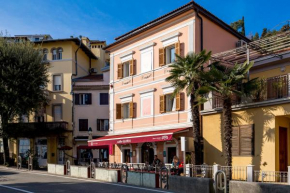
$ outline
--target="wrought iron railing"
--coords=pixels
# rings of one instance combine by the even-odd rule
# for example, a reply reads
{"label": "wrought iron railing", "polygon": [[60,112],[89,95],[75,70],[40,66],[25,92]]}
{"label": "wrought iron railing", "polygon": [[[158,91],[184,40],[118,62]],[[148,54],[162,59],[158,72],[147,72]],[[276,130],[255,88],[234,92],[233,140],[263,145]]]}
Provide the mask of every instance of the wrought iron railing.
{"label": "wrought iron railing", "polygon": [[275,182],[276,183],[287,183],[288,179],[288,172],[280,171],[254,171],[254,178],[255,182],[262,182],[267,183],[265,182],[271,183]]}
{"label": "wrought iron railing", "polygon": [[[289,97],[289,81],[288,74],[284,75],[278,76],[268,78],[264,80],[261,80],[261,84],[259,89],[254,92],[252,98],[253,102],[257,102],[276,99]],[[212,107],[213,109],[217,108],[221,108],[223,106],[223,102],[221,97],[217,93],[213,93],[212,102]],[[241,103],[241,98],[237,96],[233,96],[232,99],[232,105],[237,105]]]}
{"label": "wrought iron railing", "polygon": [[227,177],[227,179],[235,180],[240,181],[246,181],[247,179],[247,166],[221,166],[221,170],[224,171]]}
{"label": "wrought iron railing", "polygon": [[189,170],[189,176],[192,177],[211,178],[213,177],[213,166],[204,164],[202,165],[197,165],[187,164],[186,166],[186,170]]}

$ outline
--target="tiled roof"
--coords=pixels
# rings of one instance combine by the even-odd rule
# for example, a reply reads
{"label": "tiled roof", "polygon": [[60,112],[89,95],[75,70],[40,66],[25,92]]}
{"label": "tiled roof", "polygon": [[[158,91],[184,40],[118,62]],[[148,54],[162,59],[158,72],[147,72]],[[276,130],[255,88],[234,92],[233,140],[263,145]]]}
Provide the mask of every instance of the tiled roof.
{"label": "tiled roof", "polygon": [[114,39],[117,40],[111,44],[110,44],[103,49],[107,49],[124,41],[134,36],[154,27],[166,21],[175,17],[192,9],[197,11],[209,19],[234,35],[240,39],[242,39],[247,42],[251,41],[248,38],[242,35],[227,24],[207,10],[198,4],[193,1],[190,1],[190,2],[166,14],[158,18],[143,25],[124,34]]}

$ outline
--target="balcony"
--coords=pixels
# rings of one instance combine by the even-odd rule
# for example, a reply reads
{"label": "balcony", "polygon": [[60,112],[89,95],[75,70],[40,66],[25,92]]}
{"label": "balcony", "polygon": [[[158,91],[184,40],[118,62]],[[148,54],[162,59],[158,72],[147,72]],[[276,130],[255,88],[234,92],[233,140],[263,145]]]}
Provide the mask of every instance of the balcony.
{"label": "balcony", "polygon": [[20,123],[9,123],[8,126],[7,133],[9,137],[17,138],[20,137],[25,137],[29,138],[47,136],[56,135],[60,134],[64,132],[70,132],[70,130],[68,130],[68,122],[60,121],[62,122],[40,122]]}
{"label": "balcony", "polygon": [[[251,99],[247,98],[233,97],[232,102],[233,105],[247,104],[252,103],[275,100],[288,98],[290,96],[289,93],[289,75],[287,74],[288,75],[284,75],[272,77],[262,80],[260,84],[259,88],[253,95]],[[223,106],[221,97],[217,94],[213,93],[211,98],[212,98],[211,104],[212,108],[213,109],[222,108],[222,105]],[[209,107],[209,103],[205,106]]]}

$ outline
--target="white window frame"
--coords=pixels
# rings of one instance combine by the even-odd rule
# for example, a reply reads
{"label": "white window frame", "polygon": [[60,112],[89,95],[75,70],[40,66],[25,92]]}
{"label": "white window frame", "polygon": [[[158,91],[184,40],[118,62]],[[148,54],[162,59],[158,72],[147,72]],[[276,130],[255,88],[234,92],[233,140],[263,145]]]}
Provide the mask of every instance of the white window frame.
{"label": "white window frame", "polygon": [[[175,53],[175,44],[173,44],[171,45],[166,47],[165,49],[166,55],[165,62],[166,66],[168,64],[174,63],[172,62],[171,61],[171,57],[172,53],[171,55],[171,49],[174,49],[174,55]],[[175,54],[174,57],[175,59]]]}
{"label": "white window frame", "polygon": [[[52,91],[55,92],[62,92],[64,88],[63,87],[63,78],[62,74],[53,74],[52,77]],[[60,90],[55,90],[55,84],[54,77],[56,76],[60,76],[61,86],[60,84],[61,88]]]}
{"label": "white window frame", "polygon": [[[153,45],[152,45],[148,47],[146,47],[140,50],[140,55],[141,53],[140,57],[141,71],[141,73],[144,73],[149,72],[153,70],[154,52]],[[150,70],[146,70],[144,63],[143,65],[144,61],[142,59],[142,55],[148,54],[148,53],[151,55],[151,59]]]}
{"label": "white window frame", "polygon": [[52,105],[52,109],[53,121],[55,122],[59,122],[55,120],[55,108],[54,110],[55,106],[60,106],[61,114],[61,120],[60,121],[64,120],[63,119],[63,109],[62,104],[54,104]]}
{"label": "white window frame", "polygon": [[[127,62],[122,63],[123,67],[123,75],[122,73],[123,78],[129,77],[130,75],[130,65],[129,61],[125,61]],[[125,67],[126,65],[126,69]]]}
{"label": "white window frame", "polygon": [[[130,117],[130,103],[122,103],[122,110],[121,108],[123,117],[121,118],[125,119],[129,119]],[[127,112],[125,113],[125,108],[123,107],[127,106],[126,107]],[[126,113],[127,117],[125,117],[125,115]]]}

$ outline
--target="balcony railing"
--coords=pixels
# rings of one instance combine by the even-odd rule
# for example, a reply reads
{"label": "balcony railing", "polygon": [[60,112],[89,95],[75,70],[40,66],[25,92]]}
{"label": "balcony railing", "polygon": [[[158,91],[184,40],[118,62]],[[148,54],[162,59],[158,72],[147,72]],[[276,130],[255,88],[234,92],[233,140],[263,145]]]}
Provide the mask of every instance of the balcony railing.
{"label": "balcony railing", "polygon": [[[283,75],[279,76],[271,77],[261,81],[261,84],[259,89],[253,94],[252,101],[255,102],[259,102],[263,101],[276,99],[285,98],[289,97],[289,82],[288,73],[287,75]],[[223,106],[223,102],[221,98],[218,94],[213,93],[212,102],[212,107],[213,109],[217,108],[221,108]],[[232,101],[232,105],[237,105],[241,103],[241,98],[237,97],[233,97]]]}
{"label": "balcony railing", "polygon": [[7,134],[11,137],[17,138],[18,137],[37,137],[51,135],[60,134],[60,133],[68,131],[68,122],[62,121],[58,122],[39,122],[19,123],[9,123],[8,125],[9,129],[7,129]]}

